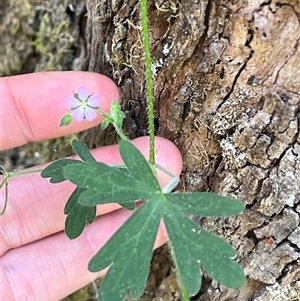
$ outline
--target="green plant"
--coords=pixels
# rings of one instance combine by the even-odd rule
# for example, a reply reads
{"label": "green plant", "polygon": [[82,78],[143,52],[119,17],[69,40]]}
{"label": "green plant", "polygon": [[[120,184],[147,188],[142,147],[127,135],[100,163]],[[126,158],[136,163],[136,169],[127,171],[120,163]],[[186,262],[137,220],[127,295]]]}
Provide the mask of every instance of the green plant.
{"label": "green plant", "polygon": [[[115,202],[129,210],[135,210],[131,216],[90,261],[88,268],[92,273],[110,267],[101,284],[99,292],[99,301],[122,301],[128,292],[135,299],[142,295],[147,278],[154,244],[160,221],[163,220],[169,237],[169,244],[176,267],[179,282],[184,300],[189,300],[190,295],[196,294],[201,286],[201,268],[226,287],[237,288],[243,285],[246,280],[242,269],[234,259],[237,251],[223,239],[207,231],[191,220],[186,214],[191,214],[202,217],[213,216],[225,217],[243,212],[244,206],[241,201],[207,192],[184,193],[172,192],[178,182],[178,178],[155,164],[154,123],[154,101],[146,0],[140,0],[145,59],[150,145],[149,163],[135,146],[127,139],[122,130],[122,123],[125,116],[118,103],[112,102],[110,115],[100,109],[101,101],[97,95],[89,94],[86,88],[81,87],[65,102],[71,111],[62,117],[60,126],[66,126],[74,119],[79,122],[83,119],[93,120],[99,111],[105,119],[102,124],[103,129],[111,122],[120,136],[120,153],[124,164],[111,166],[96,161],[86,146],[77,139],[72,142],[73,148],[81,160],[69,159],[61,159],[51,164],[42,171],[42,177],[49,178],[51,183],[58,183],[69,180],[77,186],[65,206],[66,221],[65,230],[69,238],[74,239],[82,233],[86,223],[92,223],[96,217],[96,205]],[[162,189],[159,186],[156,173],[157,167],[172,176],[170,183]],[[0,187],[5,184],[7,193],[7,179],[13,175],[6,173]],[[138,207],[136,201],[142,200]]]}
{"label": "green plant", "polygon": [[86,222],[92,222],[96,215],[96,205],[115,202],[129,209],[135,209],[135,200],[143,200],[143,204],[137,208],[133,214],[92,259],[89,264],[89,271],[96,272],[110,266],[109,270],[101,283],[100,292],[100,300],[123,300],[128,290],[134,299],[140,297],[143,291],[148,275],[152,251],[159,223],[163,218],[169,237],[169,243],[176,266],[182,290],[185,294],[185,300],[189,299],[189,294],[197,294],[201,284],[201,275],[200,266],[218,281],[227,286],[236,288],[243,284],[245,279],[242,270],[238,264],[231,259],[235,256],[235,250],[224,240],[206,231],[187,217],[185,213],[203,216],[227,216],[241,212],[244,207],[240,201],[210,193],[171,193],[160,188],[152,167],[130,141],[122,139],[120,143],[120,152],[125,165],[111,166],[96,161],[83,143],[78,140],[73,140],[73,149],[83,161],[64,159],[55,162],[42,171],[42,177],[50,177],[52,184],[68,180],[78,186],[67,202],[65,212],[68,216],[66,222],[66,233],[71,238],[76,238],[81,234]]}

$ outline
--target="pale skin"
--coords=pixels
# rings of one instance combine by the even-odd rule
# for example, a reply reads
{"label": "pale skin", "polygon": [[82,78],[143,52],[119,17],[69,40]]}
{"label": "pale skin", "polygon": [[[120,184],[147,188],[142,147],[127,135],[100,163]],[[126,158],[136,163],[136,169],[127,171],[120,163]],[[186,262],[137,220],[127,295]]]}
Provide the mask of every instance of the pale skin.
{"label": "pale skin", "polygon": [[[88,272],[87,267],[89,260],[122,224],[132,213],[113,204],[99,206],[97,211],[98,217],[96,221],[85,229],[82,236],[74,240],[69,240],[63,231],[65,219],[63,212],[64,204],[74,188],[73,184],[65,182],[58,184],[50,184],[49,179],[42,179],[39,173],[10,179],[9,184],[9,202],[5,214],[0,217],[0,279],[1,283],[0,300],[7,301],[21,300],[38,301],[57,301],[102,275],[104,271],[97,273]],[[73,122],[68,127],[59,127],[60,118],[65,114],[67,109],[63,101],[79,87],[84,85],[89,90],[99,95],[102,101],[101,107],[104,111],[109,112],[110,102],[119,99],[118,89],[112,81],[104,76],[88,72],[50,72],[2,78],[0,80],[0,151],[25,144],[32,141],[40,141],[81,131],[97,125],[103,120],[99,114],[97,119],[91,122],[85,120],[81,123]],[[182,169],[182,158],[176,146],[164,138],[156,138],[157,163],[175,174],[179,175]],[[96,159],[108,164],[121,162],[118,145],[95,149],[93,153]],[[144,137],[132,141],[146,157],[148,153],[148,138]],[[155,248],[166,242],[167,237],[163,225],[161,226],[156,239]],[[163,187],[171,178],[164,173],[158,172],[159,180]],[[1,210],[4,203],[3,189],[0,193],[0,202]]]}

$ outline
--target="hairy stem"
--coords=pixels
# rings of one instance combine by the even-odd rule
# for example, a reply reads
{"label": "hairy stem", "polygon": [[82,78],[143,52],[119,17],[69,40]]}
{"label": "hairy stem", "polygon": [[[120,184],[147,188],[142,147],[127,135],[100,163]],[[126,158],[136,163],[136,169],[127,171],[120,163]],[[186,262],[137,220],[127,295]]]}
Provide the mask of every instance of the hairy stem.
{"label": "hairy stem", "polygon": [[114,122],[113,124],[115,128],[115,129],[120,137],[121,139],[128,140],[128,139],[121,128],[119,128],[117,124]]}
{"label": "hairy stem", "polygon": [[100,112],[104,118],[108,119],[110,123],[112,123],[117,133],[121,139],[128,140],[128,139],[124,133],[122,129],[123,128],[119,126],[117,121],[114,119],[114,115],[113,117],[112,114],[107,113],[101,109],[99,107],[98,112]]}
{"label": "hairy stem", "polygon": [[148,25],[147,4],[147,0],[140,0],[141,10],[142,31],[143,41],[143,49],[145,57],[145,75],[146,79],[147,97],[148,121],[148,127],[150,140],[149,155],[149,163],[153,165],[155,164],[155,157],[154,134],[155,130],[154,123],[154,91],[153,87],[152,66],[150,48],[149,30]]}

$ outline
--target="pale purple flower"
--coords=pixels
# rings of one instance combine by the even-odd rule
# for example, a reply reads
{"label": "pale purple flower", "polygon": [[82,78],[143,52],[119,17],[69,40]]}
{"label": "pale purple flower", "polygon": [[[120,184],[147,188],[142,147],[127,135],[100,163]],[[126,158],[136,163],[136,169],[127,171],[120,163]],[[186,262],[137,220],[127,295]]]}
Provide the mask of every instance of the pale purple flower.
{"label": "pale purple flower", "polygon": [[86,120],[90,121],[94,120],[97,116],[96,109],[98,109],[100,105],[101,101],[99,96],[97,95],[92,95],[94,94],[89,95],[87,88],[83,87],[79,87],[78,92],[73,95],[72,97],[68,97],[65,102],[67,107],[68,107],[73,111],[72,114],[73,119],[77,121],[78,122],[82,121],[84,119],[88,119]]}

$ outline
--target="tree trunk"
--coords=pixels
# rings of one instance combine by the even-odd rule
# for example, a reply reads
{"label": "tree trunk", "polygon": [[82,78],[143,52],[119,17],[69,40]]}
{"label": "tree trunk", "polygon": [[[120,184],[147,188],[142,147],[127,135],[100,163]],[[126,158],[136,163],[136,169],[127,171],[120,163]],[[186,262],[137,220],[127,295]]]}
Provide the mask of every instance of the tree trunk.
{"label": "tree trunk", "polygon": [[[239,290],[231,290],[220,286],[205,275],[203,288],[194,300],[296,300],[300,294],[300,269],[299,264],[300,246],[299,207],[300,191],[300,142],[299,131],[300,91],[300,3],[296,0],[268,1],[184,0],[151,0],[149,4],[149,12],[152,47],[153,73],[155,77],[156,115],[157,134],[175,142],[182,152],[184,163],[184,168],[179,189],[185,191],[211,191],[239,198],[245,202],[247,208],[243,214],[225,219],[195,219],[203,226],[227,239],[238,251],[237,259],[242,265],[248,277],[248,283]],[[147,134],[144,71],[140,29],[139,0],[122,1],[112,0],[87,0],[88,13],[87,34],[88,49],[87,70],[103,73],[114,79],[120,88],[123,107],[127,116],[125,124],[126,131],[131,138]],[[164,279],[159,281],[152,275],[153,280],[142,300],[181,300],[172,278],[175,274],[174,269],[163,267]],[[104,139],[107,144],[115,139],[112,129],[104,133],[98,129],[89,132],[90,145],[99,144],[94,137]]]}

